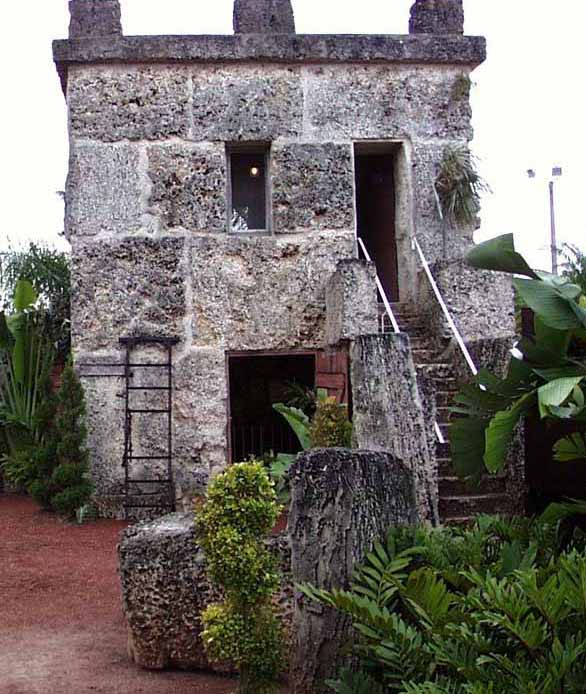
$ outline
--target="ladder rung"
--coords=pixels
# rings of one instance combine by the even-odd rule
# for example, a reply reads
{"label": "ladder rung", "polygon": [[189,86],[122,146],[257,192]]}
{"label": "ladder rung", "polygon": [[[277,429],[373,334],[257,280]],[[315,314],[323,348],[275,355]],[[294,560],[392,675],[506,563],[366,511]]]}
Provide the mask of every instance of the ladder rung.
{"label": "ladder rung", "polygon": [[166,484],[166,485],[170,484],[172,480],[168,479],[146,479],[142,480],[133,479],[129,479],[128,482],[130,484]]}
{"label": "ladder rung", "polygon": [[164,455],[166,456],[126,456],[126,460],[168,460],[172,458],[172,456],[168,455]]}

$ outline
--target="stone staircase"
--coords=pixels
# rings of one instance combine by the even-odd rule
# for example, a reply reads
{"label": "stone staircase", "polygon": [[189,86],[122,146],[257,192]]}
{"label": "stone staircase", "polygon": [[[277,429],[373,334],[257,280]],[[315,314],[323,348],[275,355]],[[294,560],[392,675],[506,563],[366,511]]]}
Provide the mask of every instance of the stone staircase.
{"label": "stone staircase", "polygon": [[[418,372],[424,371],[433,380],[436,400],[437,421],[446,443],[436,442],[436,458],[438,467],[439,487],[439,512],[442,523],[459,524],[468,523],[476,515],[483,513],[505,513],[508,506],[505,477],[501,476],[488,476],[483,479],[479,487],[472,487],[460,480],[451,464],[449,441],[450,409],[458,389],[453,365],[441,357],[433,348],[429,334],[423,321],[411,304],[396,303],[391,305],[401,331],[409,336],[416,368]],[[390,327],[383,318],[382,323],[385,332],[389,332]]]}

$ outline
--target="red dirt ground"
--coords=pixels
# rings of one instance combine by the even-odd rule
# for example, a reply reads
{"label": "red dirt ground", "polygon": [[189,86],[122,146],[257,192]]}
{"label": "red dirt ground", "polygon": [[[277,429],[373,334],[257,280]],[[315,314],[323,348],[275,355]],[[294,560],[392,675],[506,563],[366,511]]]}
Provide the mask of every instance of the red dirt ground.
{"label": "red dirt ground", "polygon": [[43,512],[27,497],[0,495],[0,694],[225,694],[238,688],[234,680],[193,673],[165,672],[149,672],[139,669],[129,661],[126,651],[126,629],[122,612],[117,567],[116,548],[119,534],[126,524],[118,521],[105,521],[81,526],[64,524],[54,516]]}

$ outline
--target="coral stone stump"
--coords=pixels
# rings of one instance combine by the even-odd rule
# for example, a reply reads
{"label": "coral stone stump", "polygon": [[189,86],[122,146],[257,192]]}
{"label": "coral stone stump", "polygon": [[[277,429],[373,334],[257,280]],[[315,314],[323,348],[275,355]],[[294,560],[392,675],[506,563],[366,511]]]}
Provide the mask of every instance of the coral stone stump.
{"label": "coral stone stump", "polygon": [[[354,565],[361,561],[377,539],[384,537],[391,526],[410,525],[417,521],[413,474],[404,462],[383,451],[355,451],[335,448],[311,450],[299,455],[290,472],[291,502],[289,520],[289,530],[291,542],[291,568],[294,582],[308,582],[320,588],[348,588]],[[293,647],[290,684],[294,694],[311,694],[325,690],[324,680],[335,676],[344,661],[340,656],[341,648],[353,639],[349,621],[335,610],[312,603],[306,598],[296,595],[293,622]]]}
{"label": "coral stone stump", "polygon": [[235,34],[248,33],[295,33],[295,23],[291,0],[235,0],[233,14],[233,25]]}
{"label": "coral stone stump", "polygon": [[124,530],[119,547],[119,570],[122,588],[123,602],[129,630],[128,647],[131,658],[140,666],[150,670],[171,667],[183,669],[202,669],[209,666],[200,634],[202,628],[200,615],[212,598],[211,589],[206,576],[203,552],[196,543],[193,513],[176,513],[151,521],[139,523]]}

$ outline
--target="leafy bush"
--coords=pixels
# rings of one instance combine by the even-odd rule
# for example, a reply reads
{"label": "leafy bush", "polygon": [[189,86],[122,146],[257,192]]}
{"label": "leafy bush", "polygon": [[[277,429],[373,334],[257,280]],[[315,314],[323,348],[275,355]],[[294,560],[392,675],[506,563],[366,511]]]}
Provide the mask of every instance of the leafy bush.
{"label": "leafy bush", "polygon": [[351,448],[352,426],[348,419],[347,406],[338,404],[335,397],[326,397],[318,398],[315,414],[310,427],[309,432],[312,448],[325,447],[336,447]]}
{"label": "leafy bush", "polygon": [[[576,531],[568,546],[560,547],[557,527],[526,520],[505,521],[497,518],[480,517],[472,529],[423,529],[391,531],[384,546],[379,542],[356,570],[350,591],[333,590],[329,592],[306,585],[299,587],[307,597],[340,610],[351,618],[358,636],[355,651],[362,663],[366,683],[370,677],[383,690],[417,694],[441,694],[467,692],[471,694],[546,694],[583,692],[586,679],[586,562],[584,535]],[[348,692],[349,677],[346,673],[340,681],[330,685],[334,691]]]}
{"label": "leafy bush", "polygon": [[[281,403],[274,404],[273,408],[284,417],[295,433],[300,445],[303,450],[320,447],[341,447],[350,448],[352,444],[352,425],[348,418],[348,409],[346,405],[337,403],[336,398],[328,396],[326,389],[318,389],[315,401],[314,413],[312,419],[301,409]],[[278,453],[269,467],[271,477],[275,483],[279,500],[284,504],[288,503],[289,497],[287,486],[287,473],[297,456],[293,454]]]}
{"label": "leafy bush", "polygon": [[211,483],[206,502],[196,516],[198,538],[205,553],[208,577],[223,589],[225,599],[222,603],[209,606],[202,615],[204,629],[202,636],[207,653],[212,660],[233,662],[240,671],[240,693],[245,694],[267,694],[275,690],[274,684],[282,663],[282,639],[280,626],[271,604],[271,596],[278,587],[279,579],[274,559],[263,542],[264,538],[273,528],[280,510],[274,488],[262,463],[257,461],[235,464]]}

